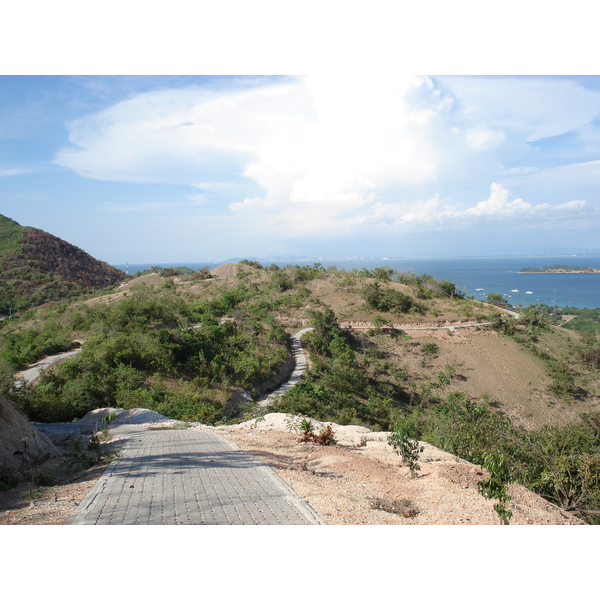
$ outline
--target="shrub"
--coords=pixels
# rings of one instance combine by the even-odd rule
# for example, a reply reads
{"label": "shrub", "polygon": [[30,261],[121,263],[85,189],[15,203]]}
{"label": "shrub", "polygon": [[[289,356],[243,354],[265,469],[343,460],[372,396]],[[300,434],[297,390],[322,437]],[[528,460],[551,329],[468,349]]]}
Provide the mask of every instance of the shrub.
{"label": "shrub", "polygon": [[439,353],[439,349],[438,345],[432,342],[429,342],[421,344],[420,349],[423,354],[428,355],[436,355]]}
{"label": "shrub", "polygon": [[410,469],[411,477],[417,477],[420,466],[418,463],[419,454],[423,452],[423,448],[416,439],[412,439],[411,435],[414,435],[414,425],[408,420],[401,419],[397,424],[393,432],[388,435],[388,442],[397,454],[399,454]]}
{"label": "shrub", "polygon": [[304,419],[300,424],[300,428],[302,431],[302,436],[299,438],[298,442],[310,442],[322,445],[334,445],[338,442],[335,439],[331,425],[324,426],[318,434],[315,434],[313,425],[308,420]]}
{"label": "shrub", "polygon": [[390,288],[383,288],[378,281],[366,286],[363,292],[363,297],[370,308],[385,312],[391,312],[398,315],[409,312],[412,308],[419,312],[423,312],[422,307],[413,303],[412,299],[401,291]]}
{"label": "shrub", "polygon": [[513,513],[506,507],[506,503],[512,499],[507,493],[506,487],[512,480],[512,476],[508,465],[508,461],[506,457],[501,455],[495,456],[487,453],[484,457],[483,466],[489,471],[489,476],[486,480],[478,482],[478,491],[486,498],[498,500],[498,502],[494,505],[494,509],[502,520],[503,524],[508,525]]}

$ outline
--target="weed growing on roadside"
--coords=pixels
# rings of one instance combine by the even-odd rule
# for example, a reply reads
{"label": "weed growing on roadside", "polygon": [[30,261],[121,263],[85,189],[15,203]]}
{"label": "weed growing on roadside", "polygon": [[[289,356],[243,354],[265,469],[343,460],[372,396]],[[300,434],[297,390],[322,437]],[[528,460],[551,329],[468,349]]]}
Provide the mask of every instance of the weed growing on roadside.
{"label": "weed growing on roadside", "polygon": [[370,508],[381,510],[394,514],[398,514],[406,518],[411,518],[416,516],[419,512],[419,511],[411,501],[406,499],[395,500],[391,500],[380,498],[375,498],[370,500]]}
{"label": "weed growing on roadside", "polygon": [[321,429],[317,435],[314,431],[314,427],[311,422],[304,418],[299,425],[300,430],[303,432],[298,441],[301,442],[311,442],[320,445],[333,445],[337,444],[332,427],[328,425]]}
{"label": "weed growing on roadside", "polygon": [[28,490],[23,492],[20,492],[19,495],[21,498],[26,499],[33,501],[39,499],[41,496],[43,489],[34,489],[34,488],[30,486]]}
{"label": "weed growing on roadside", "polygon": [[328,425],[320,431],[315,440],[317,444],[322,445],[336,445],[337,441],[334,436],[334,434],[331,425]]}
{"label": "weed growing on roadside", "polygon": [[111,422],[112,421],[116,419],[118,415],[115,413],[110,413],[106,414],[101,421],[101,426],[102,424],[103,428],[108,427]]}
{"label": "weed growing on roadside", "polygon": [[[302,415],[290,415],[286,417],[285,422],[286,429],[288,432],[295,431],[297,432],[300,431],[300,426],[302,422],[306,421],[306,418],[303,419]],[[263,419],[264,421],[264,416]]]}
{"label": "weed growing on roadside", "polygon": [[112,434],[108,429],[104,428],[97,434],[97,437],[100,442],[104,442],[108,441],[112,438]]}
{"label": "weed growing on roadside", "polygon": [[71,448],[67,455],[68,463],[73,467],[80,467],[87,468],[100,463],[110,457],[112,453],[107,448],[103,447],[97,435],[92,435],[87,442],[81,437],[74,439],[71,444]]}

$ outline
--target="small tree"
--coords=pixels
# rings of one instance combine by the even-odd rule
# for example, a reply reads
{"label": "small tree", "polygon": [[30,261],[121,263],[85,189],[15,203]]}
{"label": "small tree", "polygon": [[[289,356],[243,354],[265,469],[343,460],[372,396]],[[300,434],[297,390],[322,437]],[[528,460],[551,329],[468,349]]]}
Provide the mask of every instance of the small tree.
{"label": "small tree", "polygon": [[382,267],[375,267],[374,272],[375,279],[383,281],[391,281],[394,274],[394,269],[388,266]]}
{"label": "small tree", "polygon": [[493,294],[488,294],[486,300],[487,302],[499,307],[504,308],[508,307],[508,303],[504,297],[500,294],[491,293]]}
{"label": "small tree", "polygon": [[403,418],[397,425],[394,430],[388,437],[388,442],[393,448],[395,453],[400,455],[410,469],[411,477],[416,478],[420,469],[418,462],[419,454],[423,452],[423,448],[416,439],[412,439],[411,435],[414,435],[412,423]]}
{"label": "small tree", "polygon": [[507,509],[506,505],[511,499],[506,490],[506,486],[513,480],[508,466],[508,462],[503,455],[496,455],[486,454],[484,458],[483,465],[489,472],[489,476],[486,480],[478,482],[478,491],[486,498],[495,499],[499,501],[494,505],[494,509],[502,520],[504,525],[508,525],[513,513]]}

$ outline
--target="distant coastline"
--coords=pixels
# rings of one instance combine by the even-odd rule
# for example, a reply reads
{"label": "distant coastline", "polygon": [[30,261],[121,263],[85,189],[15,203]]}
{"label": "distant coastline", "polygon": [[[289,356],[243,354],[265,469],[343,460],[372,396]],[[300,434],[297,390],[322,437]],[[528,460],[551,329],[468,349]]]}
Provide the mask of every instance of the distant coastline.
{"label": "distant coastline", "polygon": [[540,273],[550,273],[554,274],[561,273],[559,274],[570,273],[584,274],[593,273],[600,273],[600,269],[589,267],[582,267],[566,265],[555,265],[553,266],[524,268],[523,268],[518,272],[531,274]]}
{"label": "distant coastline", "polygon": [[[554,255],[534,256],[445,258],[429,259],[422,258],[406,259],[346,259],[337,261],[319,258],[310,259],[314,262],[320,262],[325,268],[333,267],[350,271],[388,266],[402,273],[414,272],[418,275],[424,274],[453,282],[461,291],[483,301],[489,293],[503,294],[513,306],[543,303],[559,307],[600,308],[600,295],[598,291],[600,276],[592,277],[587,274],[575,274],[570,276],[555,274],[539,278],[536,273],[518,273],[524,266],[541,268],[550,265],[568,264],[582,266],[587,270],[600,267],[600,252],[593,255]],[[179,262],[129,263],[128,268],[130,274],[149,269],[155,264],[165,268],[186,266],[197,271],[205,265],[211,269],[222,264],[237,261],[232,258],[225,261]],[[265,267],[275,262],[279,267],[288,264],[305,265],[306,260],[290,259],[279,261],[278,257],[256,258]],[[116,268],[126,269],[126,264],[115,264]],[[512,292],[518,288],[523,292]],[[526,295],[526,290],[533,293]]]}

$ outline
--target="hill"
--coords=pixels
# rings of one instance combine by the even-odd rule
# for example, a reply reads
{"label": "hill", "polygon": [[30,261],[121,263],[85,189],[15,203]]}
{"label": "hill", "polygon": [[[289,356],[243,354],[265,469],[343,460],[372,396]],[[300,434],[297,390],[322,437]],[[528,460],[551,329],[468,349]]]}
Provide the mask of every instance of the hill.
{"label": "hill", "polygon": [[46,302],[57,301],[111,286],[125,279],[125,275],[117,269],[94,258],[79,248],[57,237],[36,228],[22,226],[11,219],[0,215],[0,314],[12,312],[40,305]]}
{"label": "hill", "polygon": [[600,273],[600,269],[589,267],[581,267],[569,265],[555,265],[551,266],[526,268],[522,268],[518,273],[548,273],[552,274],[561,273],[577,273],[581,274],[594,273]]}
{"label": "hill", "polygon": [[290,336],[310,326],[301,341],[308,355],[308,367],[301,382],[268,407],[269,412],[305,415],[319,421],[362,426],[376,432],[398,429],[408,438],[421,440],[474,464],[494,467],[500,484],[507,477],[569,511],[588,511],[591,519],[600,508],[600,381],[598,340],[555,326],[551,318],[534,308],[523,310],[519,318],[496,306],[461,296],[451,282],[383,268],[345,271],[313,265],[265,268],[252,260],[213,268],[210,278],[154,272],[131,280],[115,291],[83,301],[41,309],[5,324],[0,333],[0,393],[7,393],[13,373],[44,356],[82,344],[81,353],[44,374],[35,386],[27,386],[10,396],[33,421],[71,421],[99,407],[146,408],[175,419],[219,425],[261,414],[255,402],[290,367]]}

